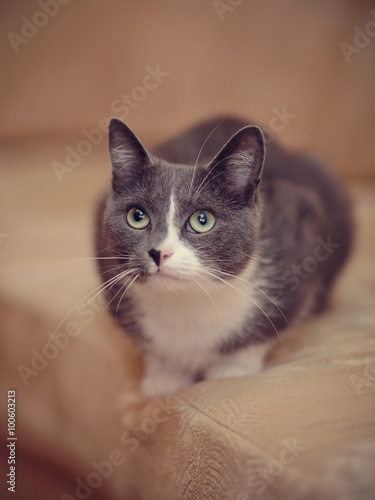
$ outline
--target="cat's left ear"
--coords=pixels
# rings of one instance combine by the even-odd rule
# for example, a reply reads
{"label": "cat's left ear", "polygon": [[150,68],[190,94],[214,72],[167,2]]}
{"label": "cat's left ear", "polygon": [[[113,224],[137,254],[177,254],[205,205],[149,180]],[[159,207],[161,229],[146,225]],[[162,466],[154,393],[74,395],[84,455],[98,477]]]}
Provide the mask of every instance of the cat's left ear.
{"label": "cat's left ear", "polygon": [[264,163],[265,150],[263,134],[257,126],[247,126],[238,131],[227,143],[221,150],[211,163],[209,167],[211,176],[213,180],[232,191],[248,198],[254,193],[260,181]]}
{"label": "cat's left ear", "polygon": [[147,165],[151,161],[147,152],[137,137],[127,125],[117,118],[111,118],[109,125],[109,149],[112,165],[113,183],[113,187],[116,191],[123,186],[131,183],[140,172],[143,166]]}

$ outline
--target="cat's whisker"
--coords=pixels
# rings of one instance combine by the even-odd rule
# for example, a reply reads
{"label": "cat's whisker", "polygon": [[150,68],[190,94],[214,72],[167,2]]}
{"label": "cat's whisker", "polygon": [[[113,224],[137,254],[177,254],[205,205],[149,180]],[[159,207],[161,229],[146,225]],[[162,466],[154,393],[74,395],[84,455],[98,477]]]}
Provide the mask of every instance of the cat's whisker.
{"label": "cat's whisker", "polygon": [[[100,293],[105,290],[105,288],[115,282],[122,277],[120,272],[120,275],[116,275],[115,277],[111,278],[104,283],[101,284],[93,290],[92,290],[76,303],[63,318],[54,331],[50,336],[48,342],[43,349],[43,353],[46,348],[47,348],[61,326],[64,322],[76,308],[78,306],[99,289],[99,292],[94,296],[96,296]],[[83,306],[87,307],[88,303]],[[126,272],[128,271],[123,271]]]}
{"label": "cat's whisker", "polygon": [[132,273],[132,269],[121,272],[122,273],[117,274],[112,280],[108,280],[111,281],[108,283],[101,289],[85,304],[84,308],[88,306],[98,295],[108,288],[112,286],[125,277]]}
{"label": "cat's whisker", "polygon": [[249,299],[262,313],[268,320],[273,328],[279,339],[281,344],[284,346],[282,339],[279,332],[273,322],[269,316],[254,299],[247,294],[224,279],[216,275],[212,272],[211,272],[206,268],[205,267],[206,272],[215,278],[226,284],[235,290]]}
{"label": "cat's whisker", "polygon": [[90,257],[80,258],[68,259],[63,262],[75,262],[89,260],[130,260],[131,258],[132,257],[120,256],[113,256],[109,257]]}
{"label": "cat's whisker", "polygon": [[[120,290],[116,292],[116,293],[111,300],[108,301],[107,304],[102,312],[104,313],[109,307],[110,305],[114,300],[120,292],[122,289],[124,285],[123,284],[120,288]],[[117,282],[112,284],[115,286]],[[124,283],[126,284],[128,281],[128,280]],[[129,279],[131,279],[130,277]]]}
{"label": "cat's whisker", "polygon": [[114,273],[112,272],[122,268],[124,266],[120,265],[115,265],[117,266],[113,266],[109,268],[104,271],[101,272],[102,276],[103,275],[110,273]]}
{"label": "cat's whisker", "polygon": [[[108,303],[107,306],[108,308],[110,305],[116,298],[123,289],[132,278],[131,279],[131,275],[120,287],[119,289]],[[118,307],[117,305],[116,311],[116,315],[117,315]]]}
{"label": "cat's whisker", "polygon": [[[117,269],[124,269],[124,263],[120,263],[113,266],[104,268],[107,270],[101,271],[101,272],[103,275],[113,271]],[[128,262],[127,264],[129,264]]]}
{"label": "cat's whisker", "polygon": [[207,137],[203,143],[202,146],[199,151],[197,157],[194,167],[193,174],[188,192],[188,196],[190,197],[191,193],[191,191],[195,177],[196,172],[199,160],[202,152],[207,142],[212,135],[223,122],[223,121],[219,122]]}
{"label": "cat's whisker", "polygon": [[257,290],[265,296],[276,308],[280,313],[284,319],[289,328],[291,328],[291,326],[288,320],[283,312],[280,308],[271,297],[268,296],[267,293],[252,283],[238,276],[234,275],[233,274],[224,272],[220,270],[215,270],[215,271],[227,276],[237,279],[248,284]]}
{"label": "cat's whisker", "polygon": [[217,285],[216,281],[213,281],[206,276],[202,273],[199,277],[202,279],[204,279],[209,282],[210,285],[215,287],[215,289],[218,289],[218,283]]}
{"label": "cat's whisker", "polygon": [[192,277],[190,278],[205,292],[210,299],[214,306],[217,312],[219,319],[221,319],[221,314],[215,301],[211,295],[201,283],[196,279]]}
{"label": "cat's whisker", "polygon": [[[131,272],[130,274],[129,272],[130,276],[120,288],[108,303],[102,312],[104,313],[110,305],[115,299],[121,291],[123,288],[123,287],[127,285],[127,284],[131,279]],[[120,279],[111,284],[114,286],[120,281]],[[136,273],[136,270],[133,269],[133,272]],[[122,277],[121,278],[122,280]]]}
{"label": "cat's whisker", "polygon": [[[221,164],[222,162],[227,160],[234,155],[232,154],[222,159],[217,163],[214,166],[214,167],[209,170],[199,186],[198,187],[194,195],[194,199],[196,199],[209,182],[223,174],[225,172],[221,172],[217,174],[211,179],[209,179],[209,177],[215,168]],[[208,179],[208,183],[204,184],[207,179]]]}
{"label": "cat's whisker", "polygon": [[[208,184],[211,182],[224,174],[224,172],[220,172],[216,174],[213,177],[209,178],[209,174],[207,174],[201,183],[196,192],[194,196],[194,200],[195,200]],[[213,171],[215,167],[214,166],[211,170],[211,172]],[[217,166],[219,164],[218,162]]]}
{"label": "cat's whisker", "polygon": [[136,279],[137,279],[138,275],[136,275],[131,281],[129,285],[128,284],[121,296],[117,306],[116,309],[116,314],[115,312],[116,318],[118,314],[118,310],[121,303],[125,295],[128,291]]}

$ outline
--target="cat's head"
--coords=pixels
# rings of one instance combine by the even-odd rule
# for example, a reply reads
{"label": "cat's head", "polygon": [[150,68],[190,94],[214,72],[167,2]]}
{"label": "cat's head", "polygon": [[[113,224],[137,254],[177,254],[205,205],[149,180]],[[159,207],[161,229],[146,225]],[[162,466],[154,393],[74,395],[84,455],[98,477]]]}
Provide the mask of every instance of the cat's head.
{"label": "cat's head", "polygon": [[112,256],[122,256],[121,264],[137,282],[167,289],[207,283],[239,275],[248,266],[257,243],[260,211],[257,193],[264,161],[264,142],[262,132],[256,126],[249,126],[239,130],[207,165],[183,165],[171,164],[148,153],[133,132],[120,120],[112,118],[109,128],[109,146],[112,165],[112,191],[107,201],[103,216],[102,243]]}

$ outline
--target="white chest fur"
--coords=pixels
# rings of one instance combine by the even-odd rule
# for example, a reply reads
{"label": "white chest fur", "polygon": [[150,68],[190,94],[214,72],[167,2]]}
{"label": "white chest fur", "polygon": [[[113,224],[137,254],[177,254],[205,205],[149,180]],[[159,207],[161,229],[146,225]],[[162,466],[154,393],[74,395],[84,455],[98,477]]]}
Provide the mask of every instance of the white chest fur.
{"label": "white chest fur", "polygon": [[205,291],[199,285],[180,291],[167,291],[163,293],[148,286],[136,285],[132,287],[131,294],[139,312],[139,320],[143,331],[152,341],[152,350],[163,358],[175,361],[177,366],[196,368],[213,356],[215,347],[219,346],[222,340],[228,337],[244,320],[254,306],[252,287],[244,281],[236,279],[226,283],[218,282],[214,284],[204,285]]}
{"label": "white chest fur", "polygon": [[149,267],[149,280],[144,284],[134,283],[128,291],[137,310],[137,317],[143,332],[153,342],[145,347],[153,358],[157,357],[170,366],[174,365],[177,369],[196,371],[205,366],[217,356],[217,349],[224,340],[239,328],[254,306],[254,289],[247,280],[251,280],[255,265],[251,261],[240,277],[228,280],[224,274],[219,274],[220,279],[213,280],[214,275],[201,261],[197,253],[181,240],[179,227],[175,220],[176,214],[173,191],[167,216],[168,232],[164,240],[156,250],[169,256],[160,266],[150,260]]}

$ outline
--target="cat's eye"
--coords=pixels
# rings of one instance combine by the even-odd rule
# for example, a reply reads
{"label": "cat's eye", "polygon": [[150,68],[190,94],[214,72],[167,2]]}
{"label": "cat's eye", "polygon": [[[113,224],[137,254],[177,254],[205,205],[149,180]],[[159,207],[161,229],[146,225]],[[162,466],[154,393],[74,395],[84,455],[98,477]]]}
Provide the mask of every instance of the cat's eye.
{"label": "cat's eye", "polygon": [[188,223],[187,229],[191,231],[192,230],[197,233],[204,233],[210,231],[214,227],[215,223],[215,218],[213,214],[204,210],[200,210],[193,213],[190,217]]}
{"label": "cat's eye", "polygon": [[127,216],[127,221],[130,227],[134,228],[135,229],[145,229],[150,223],[150,218],[147,214],[146,212],[139,208],[132,208],[128,211]]}

